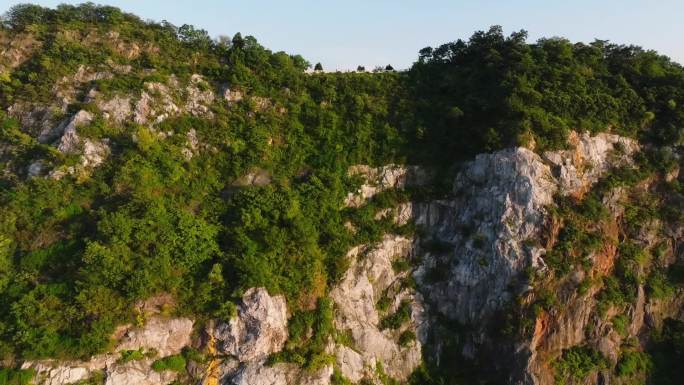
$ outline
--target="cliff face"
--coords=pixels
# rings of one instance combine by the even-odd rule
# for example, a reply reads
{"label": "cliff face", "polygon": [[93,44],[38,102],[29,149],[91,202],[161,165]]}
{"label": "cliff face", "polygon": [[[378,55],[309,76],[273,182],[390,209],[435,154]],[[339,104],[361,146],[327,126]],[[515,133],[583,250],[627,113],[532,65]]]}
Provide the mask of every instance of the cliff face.
{"label": "cliff face", "polygon": [[[31,27],[20,34],[0,27],[0,85],[14,94],[0,94],[0,186],[14,188],[0,199],[13,213],[0,218],[0,293],[7,293],[8,312],[0,317],[0,351],[6,359],[0,366],[34,370],[36,384],[364,385],[430,384],[595,385],[646,383],[649,364],[641,355],[652,349],[669,318],[684,320],[682,287],[666,284],[672,266],[683,264],[681,220],[661,215],[672,202],[682,208],[679,168],[644,172],[650,152],[667,151],[678,164],[677,150],[609,133],[572,132],[563,150],[545,152],[519,146],[477,155],[445,167],[393,164],[405,162],[402,146],[428,142],[430,135],[454,141],[451,125],[465,114],[444,94],[449,119],[424,120],[439,128],[420,127],[405,107],[385,82],[399,82],[398,74],[305,74],[298,58],[268,51],[253,42],[240,40],[201,51],[199,42],[168,26],[149,26],[148,35],[164,37],[145,44],[130,24],[124,32],[69,26],[41,32]],[[642,105],[631,119],[648,126],[653,118]],[[81,360],[21,360],[25,357],[47,357],[56,352]],[[39,83],[40,70],[59,67],[59,74]],[[493,140],[485,146],[477,132],[474,149],[512,140]],[[468,140],[443,148],[470,150]],[[83,349],[56,349],[63,340]],[[165,57],[161,44],[176,50]],[[565,138],[561,128],[550,143]],[[678,108],[674,99],[667,102],[668,111]],[[476,102],[472,116],[483,113]],[[12,268],[13,281],[4,279]]]}
{"label": "cliff face", "polygon": [[[458,336],[460,355],[500,372],[492,381],[521,384],[550,384],[568,380],[558,376],[556,367],[564,351],[580,346],[595,349],[608,361],[607,366],[582,378],[568,379],[575,383],[626,383],[635,379],[618,377],[613,369],[629,343],[637,344],[626,349],[644,350],[650,334],[667,317],[680,317],[680,300],[675,295],[665,300],[648,297],[643,282],[637,286],[634,299],[627,303],[606,305],[601,300],[605,288],[602,280],[616,273],[621,258],[620,245],[634,240],[640,250],[651,250],[660,245],[661,260],[655,264],[669,265],[676,260],[681,226],[667,226],[657,220],[639,224],[638,229],[626,229],[625,207],[630,205],[630,195],[643,194],[653,188],[655,180],[648,180],[631,189],[621,186],[608,188],[599,198],[608,212],[602,222],[594,224],[602,234],[602,243],[586,257],[585,267],[575,266],[565,276],[558,276],[545,260],[558,244],[559,233],[563,225],[554,208],[560,200],[571,198],[579,201],[594,188],[595,184],[616,170],[628,169],[634,166],[633,158],[641,149],[634,140],[608,134],[572,134],[568,150],[549,152],[539,155],[525,148],[518,148],[482,155],[463,165],[454,180],[451,198],[428,202],[405,203],[395,211],[399,218],[409,217],[424,229],[422,242],[415,242],[413,254],[420,256],[414,276],[424,300],[424,325],[437,336],[427,353],[439,358],[444,348],[439,340],[444,323],[455,322],[461,326]],[[555,307],[531,314],[521,313],[531,325],[523,335],[507,336],[501,331],[501,317],[539,301],[541,290],[550,290],[557,298]],[[377,169],[376,183],[360,188],[358,197],[386,185],[383,169]],[[626,315],[626,325],[615,326],[615,316]],[[420,335],[428,339],[430,332]]]}
{"label": "cliff face", "polygon": [[[614,273],[619,255],[620,238],[628,236],[623,221],[627,195],[636,193],[621,186],[610,188],[600,197],[609,214],[600,226],[605,242],[588,256],[589,268],[575,266],[567,276],[557,277],[544,259],[557,243],[562,221],[553,213],[556,203],[565,196],[580,199],[613,170],[631,166],[640,148],[636,141],[609,134],[574,134],[568,150],[538,154],[523,147],[480,155],[460,167],[447,198],[434,201],[406,202],[381,214],[394,216],[395,223],[413,222],[423,230],[417,238],[386,234],[378,244],[357,246],[349,252],[350,267],[330,293],[335,309],[335,328],[347,339],[329,342],[327,350],[334,360],[311,372],[290,363],[268,363],[268,356],[282,350],[287,339],[288,310],[283,297],[272,297],[263,289],[253,289],[245,293],[234,320],[216,320],[202,333],[203,337],[191,342],[192,320],[152,318],[143,328],[126,329],[115,350],[155,350],[157,358],[178,354],[183,347],[195,346],[211,354],[210,360],[194,369],[195,377],[205,384],[329,384],[333,368],[352,383],[368,379],[380,384],[385,377],[404,381],[426,358],[440,360],[445,347],[436,339],[449,323],[463,325],[458,335],[460,355],[466,360],[489,360],[501,380],[513,384],[547,385],[556,383],[555,363],[566,350],[579,346],[591,346],[611,363],[572,383],[623,383],[609,367],[617,365],[627,340],[644,350],[650,333],[668,317],[681,317],[681,301],[676,295],[668,299],[648,298],[643,282],[638,285],[634,302],[601,308],[600,293],[604,290],[601,279]],[[45,384],[65,384],[87,378],[102,370],[106,384],[164,384],[174,379],[172,372],[155,372],[150,368],[153,358],[123,363],[112,353],[83,362],[27,361],[23,367],[33,367]],[[429,185],[428,173],[420,169],[389,166],[378,169],[359,166],[350,171],[366,180],[358,192],[349,194],[347,205],[360,206],[384,190]],[[640,225],[635,240],[644,251],[660,245],[663,264],[674,263],[682,229],[665,226],[657,221]],[[539,297],[539,287],[550,288],[557,298],[557,306],[531,314],[521,313],[532,325],[528,334],[501,335],[501,315],[534,303]],[[403,311],[409,316],[397,325],[388,326],[386,319]],[[627,323],[616,330],[615,316],[626,314]],[[584,281],[593,282],[582,293],[575,289]],[[635,191],[647,191],[653,182],[645,181]],[[401,260],[414,265],[411,269],[396,268]]]}

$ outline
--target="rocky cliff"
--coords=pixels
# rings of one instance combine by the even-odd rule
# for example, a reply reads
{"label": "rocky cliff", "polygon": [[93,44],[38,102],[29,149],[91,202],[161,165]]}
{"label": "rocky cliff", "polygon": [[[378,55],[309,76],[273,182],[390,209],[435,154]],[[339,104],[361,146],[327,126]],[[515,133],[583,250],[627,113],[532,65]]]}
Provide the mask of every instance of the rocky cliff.
{"label": "rocky cliff", "polygon": [[[269,363],[268,356],[282,350],[288,337],[289,310],[283,297],[271,297],[263,288],[246,291],[233,319],[214,321],[192,341],[193,320],[152,318],[143,327],[123,329],[115,351],[153,351],[149,358],[125,362],[113,353],[78,362],[37,361],[23,363],[24,368],[34,368],[45,385],[73,383],[102,371],[106,384],[166,384],[177,378],[174,372],[151,370],[152,362],[193,346],[210,353],[210,358],[195,369],[196,379],[205,384],[329,384],[333,369],[349,381],[381,383],[387,379],[406,380],[426,359],[440,359],[446,346],[435,340],[443,333],[458,333],[460,354],[465,360],[491,360],[491,365],[507,383],[538,385],[555,384],[554,363],[567,350],[577,346],[593,346],[614,365],[618,364],[624,344],[631,338],[646,343],[648,331],[667,317],[680,317],[678,297],[666,300],[647,298],[643,283],[638,286],[634,302],[599,310],[602,278],[616,270],[626,194],[631,193],[623,186],[611,187],[600,197],[610,213],[600,226],[607,242],[585,257],[590,267],[573,266],[567,277],[556,277],[545,259],[557,243],[562,223],[555,213],[559,199],[579,199],[591,192],[595,184],[615,170],[634,166],[633,156],[641,150],[636,141],[609,134],[573,134],[568,150],[538,154],[526,148],[514,148],[480,156],[460,166],[447,199],[403,203],[390,211],[398,223],[413,222],[423,230],[417,238],[387,234],[376,244],[357,246],[348,252],[349,269],[329,294],[335,305],[335,328],[348,338],[341,342],[330,341],[327,349],[334,360],[311,373],[291,363]],[[349,171],[367,181],[346,199],[349,206],[361,206],[382,191],[429,184],[428,173],[419,169],[389,166],[378,169],[357,167]],[[504,337],[496,328],[503,314],[523,308],[539,299],[541,287],[553,287],[558,303],[554,307],[531,314],[522,313],[532,324],[531,333]],[[639,248],[650,249],[664,242],[663,259],[673,263],[682,230],[657,223],[645,223],[639,229]],[[594,372],[577,383],[621,383],[608,368]],[[627,315],[627,325],[617,332],[612,318],[623,313]],[[388,326],[387,320],[403,311],[409,316],[396,325]],[[594,283],[581,293],[575,288],[589,280]],[[75,129],[80,112],[63,130]],[[635,189],[648,190],[653,182],[646,181]],[[445,326],[454,323],[462,326],[457,332]],[[396,268],[401,260],[413,268]]]}
{"label": "rocky cliff", "polygon": [[[472,43],[422,51],[415,73],[308,74],[302,57],[268,51],[249,37],[217,42],[194,28],[142,22],[133,16],[88,4],[52,12],[48,22],[21,17],[16,27],[0,18],[0,298],[0,385],[13,375],[33,374],[34,384],[125,385],[396,385],[400,384],[625,385],[651,383],[653,369],[680,337],[669,325],[684,320],[683,195],[675,133],[683,102],[635,86],[641,95],[624,84],[670,84],[661,79],[637,82],[602,61],[613,50],[579,45],[564,48],[602,64],[576,64],[554,84],[520,74],[519,83],[537,89],[508,94],[509,78],[497,73],[423,76],[431,59],[441,72],[461,66],[482,51],[483,59],[519,57],[548,43],[528,45],[517,35],[505,40],[494,33],[475,35]],[[589,75],[575,95],[548,86]],[[468,83],[470,78],[499,79],[488,87]],[[568,118],[568,100],[587,101]],[[526,60],[531,62],[558,52],[553,46]],[[463,56],[463,62],[450,63],[445,52]],[[506,94],[502,100],[490,100],[489,89]],[[644,72],[664,73],[649,61]],[[550,91],[559,100],[540,104]],[[601,77],[613,79],[609,86],[594,83]]]}

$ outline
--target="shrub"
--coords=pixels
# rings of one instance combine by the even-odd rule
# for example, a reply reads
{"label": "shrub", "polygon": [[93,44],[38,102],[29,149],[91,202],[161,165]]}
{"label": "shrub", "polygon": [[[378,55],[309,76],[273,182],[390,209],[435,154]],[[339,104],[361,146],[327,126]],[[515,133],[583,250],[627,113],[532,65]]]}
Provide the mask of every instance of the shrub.
{"label": "shrub", "polygon": [[598,352],[588,347],[574,347],[563,351],[562,355],[554,362],[553,366],[555,371],[556,384],[566,384],[567,380],[582,381],[590,374],[596,371],[603,369],[607,367],[607,360]]}
{"label": "shrub", "polygon": [[140,350],[122,350],[120,353],[120,357],[117,362],[123,363],[140,360],[144,359],[146,355],[144,353],[142,349],[138,349]]}
{"label": "shrub", "polygon": [[673,296],[675,292],[675,288],[668,278],[668,276],[660,270],[653,270],[649,276],[646,282],[646,288],[647,292],[652,298],[657,299],[665,299],[669,298]]}
{"label": "shrub", "polygon": [[32,369],[20,369],[0,368],[0,385],[31,385],[36,372]]}
{"label": "shrub", "polygon": [[621,377],[631,377],[640,374],[644,374],[650,371],[652,367],[651,359],[647,353],[635,351],[631,351],[623,353],[616,367],[616,373]]}
{"label": "shrub", "polygon": [[405,259],[399,259],[392,261],[392,267],[395,272],[398,273],[404,272],[410,270],[411,266],[409,262]]}
{"label": "shrub", "polygon": [[157,360],[153,362],[151,366],[153,370],[159,372],[167,370],[171,371],[180,372],[184,372],[187,363],[185,357],[182,355],[172,355]]}
{"label": "shrub", "polygon": [[378,301],[376,304],[376,309],[381,312],[385,312],[389,308],[392,303],[392,301],[387,295],[383,295]]}
{"label": "shrub", "polygon": [[385,329],[397,329],[411,318],[411,306],[409,300],[402,300],[402,301],[396,311],[396,312],[383,318],[380,323],[380,328],[384,330]]}
{"label": "shrub", "polygon": [[399,344],[400,346],[405,347],[415,340],[416,340],[416,336],[415,332],[409,330],[403,331],[399,337]]}
{"label": "shrub", "polygon": [[620,335],[624,337],[627,335],[628,331],[629,322],[630,322],[629,318],[625,315],[621,314],[614,317],[612,321],[613,329]]}
{"label": "shrub", "polygon": [[339,369],[335,368],[331,377],[331,385],[352,385],[352,382],[348,379],[343,376]]}

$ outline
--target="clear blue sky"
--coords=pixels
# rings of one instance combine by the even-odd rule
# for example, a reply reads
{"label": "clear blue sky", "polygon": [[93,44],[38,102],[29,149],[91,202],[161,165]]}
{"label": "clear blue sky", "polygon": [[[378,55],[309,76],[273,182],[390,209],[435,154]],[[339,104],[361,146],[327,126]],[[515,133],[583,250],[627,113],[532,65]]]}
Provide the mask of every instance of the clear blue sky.
{"label": "clear blue sky", "polygon": [[[562,36],[574,41],[588,42],[598,38],[620,43],[637,44],[669,56],[680,63],[684,63],[684,0],[416,0],[239,0],[189,0],[181,1],[159,0],[109,0],[102,2],[136,14],[146,19],[165,20],[177,25],[188,23],[207,30],[213,36],[232,35],[236,32],[254,36],[265,46],[273,50],[301,54],[312,63],[321,62],[326,70],[355,68],[360,64],[369,68],[390,63],[397,68],[407,68],[415,59],[420,48],[437,45],[460,38],[467,39],[474,31],[486,29],[491,25],[501,25],[506,33],[526,28],[532,42],[540,37]],[[83,1],[35,0],[30,2],[52,7],[60,3],[79,3]],[[4,13],[10,6],[23,1],[0,0],[0,12]]]}

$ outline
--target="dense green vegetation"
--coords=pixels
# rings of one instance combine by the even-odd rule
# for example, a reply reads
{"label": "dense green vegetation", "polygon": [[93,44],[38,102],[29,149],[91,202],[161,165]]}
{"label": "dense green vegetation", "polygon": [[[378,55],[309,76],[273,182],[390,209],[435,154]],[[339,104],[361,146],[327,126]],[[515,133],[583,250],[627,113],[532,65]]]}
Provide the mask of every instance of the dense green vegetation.
{"label": "dense green vegetation", "polygon": [[684,322],[673,319],[666,319],[662,329],[655,334],[654,339],[654,343],[650,350],[651,355],[652,365],[651,375],[653,384],[660,385],[673,385],[680,382],[682,373],[681,364],[684,353]]}
{"label": "dense green vegetation", "polygon": [[560,385],[566,384],[568,380],[573,380],[580,383],[590,374],[607,367],[607,360],[598,352],[586,347],[575,347],[564,351],[562,355],[554,364],[556,372],[556,383]]}
{"label": "dense green vegetation", "polygon": [[456,154],[469,156],[485,150],[492,150],[513,144],[533,144],[542,149],[563,147],[570,130],[579,128],[593,132],[603,131],[610,128],[617,132],[662,144],[682,143],[684,116],[682,111],[684,76],[681,66],[654,52],[631,46],[620,46],[597,40],[591,44],[573,43],[560,38],[542,39],[533,45],[526,42],[527,35],[523,30],[505,38],[500,27],[493,27],[488,31],[475,33],[468,42],[459,41],[421,50],[419,60],[408,73],[416,98],[418,123],[415,127],[415,138],[425,151],[422,159],[438,155],[448,160]]}
{"label": "dense green vegetation", "polygon": [[31,382],[35,374],[32,370],[25,370],[17,369],[19,370],[4,368],[0,368],[0,385],[29,385]]}
{"label": "dense green vegetation", "polygon": [[[345,255],[352,245],[378,240],[385,232],[410,233],[417,229],[374,218],[378,211],[414,197],[445,194],[438,186],[432,191],[384,192],[361,208],[344,208],[344,197],[360,182],[346,173],[353,164],[419,163],[445,174],[476,154],[518,144],[542,150],[563,147],[571,130],[610,131],[638,138],[644,143],[672,149],[684,141],[684,68],[652,51],[600,41],[586,44],[553,38],[529,44],[524,30],[505,37],[499,27],[476,33],[469,39],[423,49],[411,70],[345,73],[305,72],[311,65],[301,56],[266,50],[252,36],[211,39],[205,31],[187,25],[147,22],[114,8],[86,4],[49,9],[25,4],[12,8],[0,22],[0,40],[29,36],[41,44],[19,65],[0,74],[0,310],[0,359],[85,357],[111,348],[110,334],[118,324],[145,320],[132,304],[160,293],[170,293],[176,301],[170,312],[202,319],[234,317],[240,295],[249,287],[264,286],[273,294],[285,294],[292,314],[287,349],[271,359],[292,361],[314,369],[331,360],[324,350],[329,337],[346,338],[332,326],[333,308],[326,291],[349,267]],[[609,186],[632,187],[647,178],[668,171],[674,160],[671,152],[655,150],[634,169],[617,170],[582,200],[561,200],[555,213],[562,223],[557,245],[546,258],[556,277],[563,278],[576,266],[587,266],[587,256],[607,241],[600,226],[608,214],[601,201]],[[150,82],[186,84],[192,74],[201,74],[217,95],[225,85],[248,96],[237,102],[218,100],[211,105],[212,118],[185,114],[170,118],[152,128],[130,122],[116,124],[102,118],[97,106],[83,98],[91,88],[105,95],[138,94]],[[11,106],[52,107],[54,123],[82,109],[99,115],[78,133],[93,140],[110,139],[111,152],[106,162],[91,173],[66,176],[62,179],[26,177],[28,165],[40,158],[52,168],[74,165],[79,160],[37,140],[38,128],[24,126],[7,112]],[[633,300],[637,282],[645,282],[650,297],[672,297],[677,270],[657,264],[657,252],[622,241],[616,275],[603,278],[598,298],[604,307],[620,306]],[[115,66],[131,66],[125,74],[88,81],[77,90],[76,101],[60,111],[53,86],[73,74],[83,65],[108,72]],[[555,365],[560,378],[578,380],[606,365],[603,359],[587,347],[566,350]],[[658,201],[647,194],[633,199],[624,219],[628,226],[644,218],[682,219],[678,204]],[[414,383],[441,384],[472,375],[470,366],[432,368],[429,364],[414,375]],[[398,309],[381,320],[382,329],[399,329],[410,317],[410,304],[402,302]],[[645,358],[626,352],[616,371],[626,377],[646,369]],[[558,305],[554,292],[541,292],[532,315]],[[176,356],[155,362],[156,370],[183,370],[185,358]],[[187,135],[193,129],[203,147],[190,159],[184,155]],[[2,369],[0,384],[23,383],[26,373]],[[270,183],[256,185],[240,182],[246,174],[265,174]],[[444,337],[445,352],[459,352],[460,341]],[[659,350],[670,350],[672,327],[666,329]],[[417,336],[408,330],[400,334],[401,345],[410,345]],[[652,359],[655,369],[672,365],[665,355]],[[384,296],[376,306],[384,312],[392,302]],[[623,334],[625,320],[615,317],[613,326]],[[396,261],[396,271],[409,270],[408,261]],[[138,351],[125,353],[128,360],[144,355]],[[675,183],[659,187],[682,191]],[[134,42],[140,53],[130,55]],[[591,281],[576,289],[587,291]],[[114,31],[120,44],[112,44]],[[337,383],[346,383],[337,372]],[[158,132],[172,132],[163,139]]]}
{"label": "dense green vegetation", "polygon": [[[339,277],[345,268],[344,255],[354,240],[342,224],[351,213],[340,211],[342,199],[352,186],[345,173],[350,164],[381,164],[400,160],[401,138],[394,123],[401,108],[400,76],[393,73],[307,76],[304,71],[308,65],[301,57],[269,52],[250,37],[215,42],[193,27],[148,23],[111,7],[61,6],[54,10],[31,6],[13,7],[1,26],[4,34],[33,33],[44,45],[2,83],[4,109],[14,102],[50,102],[50,88],[59,77],[73,74],[80,64],[98,67],[108,59],[134,68],[127,76],[91,82],[101,92],[135,92],[146,81],[164,81],[171,73],[181,79],[198,72],[217,87],[225,83],[250,94],[269,98],[271,104],[288,110],[284,115],[275,108],[256,112],[250,100],[231,106],[219,104],[213,107],[214,120],[183,116],[165,121],[157,130],[173,130],[178,134],[162,141],[148,129],[131,123],[118,128],[98,119],[80,132],[88,137],[109,137],[117,142],[107,163],[85,179],[23,179],[23,168],[38,155],[58,166],[72,161],[25,134],[16,120],[2,114],[2,140],[12,145],[12,154],[2,160],[12,172],[3,174],[0,201],[4,215],[0,221],[2,283],[2,307],[10,310],[0,315],[1,353],[6,357],[86,356],[107,348],[113,327],[136,317],[130,304],[160,292],[172,293],[178,300],[177,313],[211,317],[231,317],[242,288],[265,286],[273,293],[285,293],[293,310],[309,311],[325,293],[329,281]],[[121,40],[155,44],[160,49],[130,61],[98,39],[61,41],[69,34],[97,35],[117,30]],[[187,160],[182,156],[183,137],[193,128],[202,142],[219,150]],[[260,187],[237,187],[234,180],[254,169],[270,174],[273,183]],[[179,57],[197,57],[192,62]]]}

